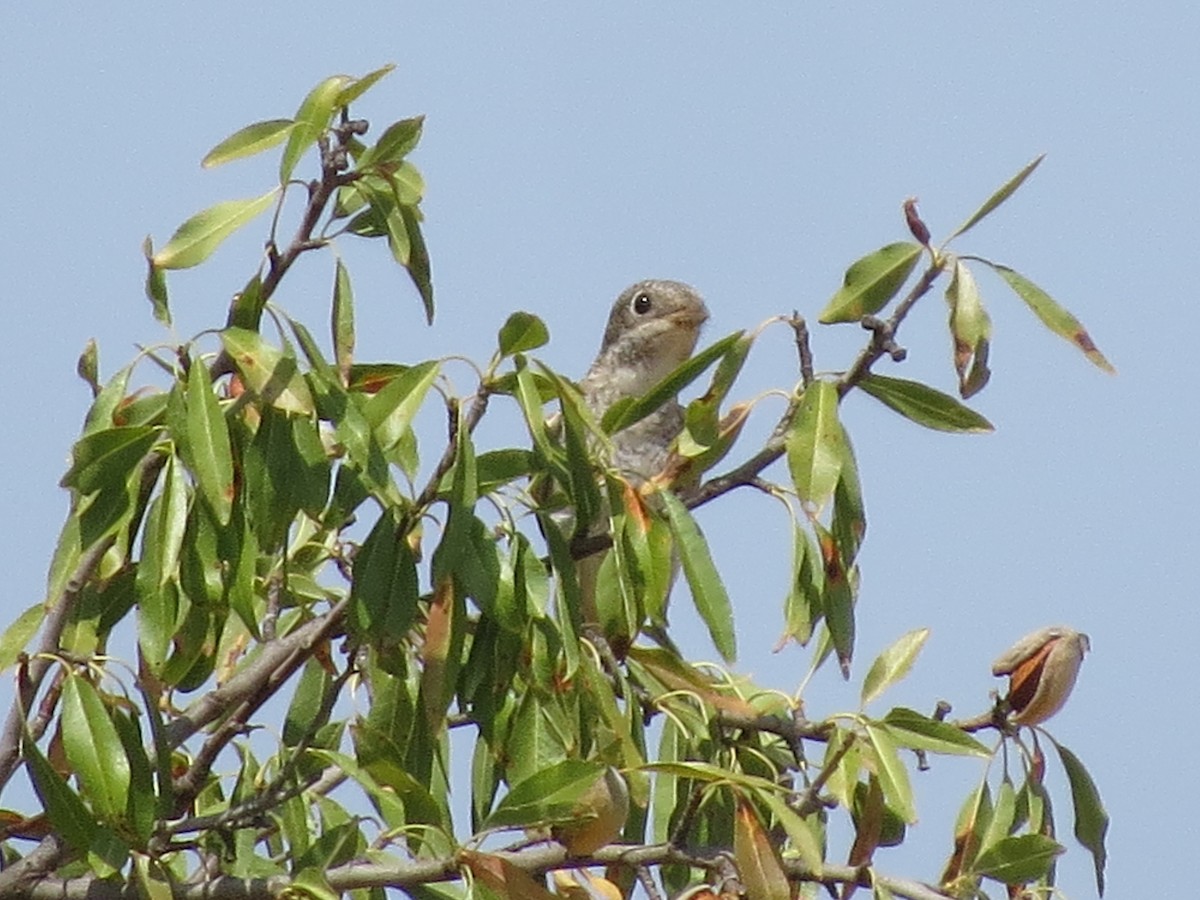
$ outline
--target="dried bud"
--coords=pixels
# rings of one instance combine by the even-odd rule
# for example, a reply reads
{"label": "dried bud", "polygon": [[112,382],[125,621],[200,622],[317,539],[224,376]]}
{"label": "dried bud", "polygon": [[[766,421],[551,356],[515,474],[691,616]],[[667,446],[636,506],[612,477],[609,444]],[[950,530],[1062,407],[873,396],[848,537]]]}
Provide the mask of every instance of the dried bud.
{"label": "dried bud", "polygon": [[924,246],[928,247],[930,240],[930,233],[926,225],[920,218],[916,208],[917,198],[908,198],[903,206],[906,222],[913,237]]}
{"label": "dried bud", "polygon": [[1010,685],[1007,699],[1013,722],[1019,725],[1037,725],[1047,720],[1062,708],[1073,689],[1084,654],[1090,649],[1089,638],[1084,634],[1062,626],[1044,628],[1023,638],[993,663],[992,671],[995,676],[1010,675]]}

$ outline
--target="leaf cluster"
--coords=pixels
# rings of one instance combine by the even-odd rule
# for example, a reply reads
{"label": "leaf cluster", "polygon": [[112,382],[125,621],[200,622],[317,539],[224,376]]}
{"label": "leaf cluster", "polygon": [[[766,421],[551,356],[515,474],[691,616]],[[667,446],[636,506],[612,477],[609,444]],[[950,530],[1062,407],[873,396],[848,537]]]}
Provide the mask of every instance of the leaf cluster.
{"label": "leaf cluster", "polygon": [[[427,319],[435,313],[428,255],[420,231],[423,179],[409,158],[420,142],[422,117],[399,120],[368,144],[369,125],[349,110],[391,67],[357,78],[333,76],[314,87],[292,118],[253,123],[220,143],[203,160],[208,167],[282,146],[277,185],[259,197],[220,203],[186,220],[157,252],[147,239],[147,291],[158,319],[170,322],[167,273],[203,263],[227,236],[275,206],[263,256],[217,331],[143,355],[102,382],[94,344],[78,364],[95,397],[63,482],[73,501],[50,569],[47,597],[19,616],[0,640],[0,664],[18,667],[18,712],[0,738],[0,784],[25,765],[42,809],[7,815],[3,890],[41,885],[103,897],[130,882],[151,897],[188,896],[198,888],[230,895],[381,896],[388,885],[421,897],[569,897],[580,884],[561,875],[552,895],[535,876],[592,861],[610,863],[603,887],[627,896],[636,878],[678,892],[700,881],[739,885],[752,898],[791,897],[798,882],[872,886],[877,896],[978,896],[983,877],[1010,885],[1052,882],[1057,844],[1039,749],[1025,754],[1025,785],[1016,791],[1006,773],[993,798],[986,775],[965,805],[939,889],[874,871],[875,851],[902,842],[918,811],[909,767],[932,754],[994,759],[1017,735],[988,748],[961,727],[902,707],[874,716],[866,708],[909,671],[929,631],[906,634],[868,669],[858,710],[807,719],[806,683],[787,694],[737,676],[734,607],[693,509],[746,485],[779,499],[796,547],[782,614],[784,637],[812,648],[810,673],[832,658],[850,678],[854,654],[859,552],[867,530],[861,478],[839,403],[855,387],[921,426],[958,434],[990,431],[982,415],[931,386],[871,372],[882,356],[903,357],[895,336],[908,311],[944,273],[959,390],[966,399],[986,384],[990,325],[967,261],[990,265],[1049,326],[1107,366],[1076,319],[1014,269],[933,247],[912,205],[905,212],[916,243],[893,243],[853,264],[820,319],[863,323],[872,336],[844,371],[814,372],[803,319],[791,317],[802,364],[786,410],[765,445],[746,452],[739,442],[754,401],[729,402],[745,361],[764,331],[736,332],[703,349],[645,395],[593,416],[574,383],[531,356],[550,339],[545,323],[527,311],[510,315],[469,396],[452,396],[443,379],[446,359],[370,365],[355,360],[355,299],[348,267],[333,259],[329,352],[271,299],[298,256],[356,238],[380,238],[410,276]],[[607,461],[611,437],[703,380],[665,470],[645,484],[633,484]],[[693,608],[726,667],[693,663],[673,647],[666,614],[677,564]],[[1076,757],[1059,747],[1072,792],[1077,834],[1103,873],[1105,817],[1095,787]],[[493,404],[517,410],[529,436],[523,446],[477,449],[474,430]],[[420,444],[413,422],[430,403],[443,407],[448,430],[434,451]],[[284,195],[300,189],[307,199],[294,238],[277,240]],[[1037,166],[1036,159],[951,236],[961,235],[1003,202]],[[166,388],[134,387],[135,367],[147,361],[167,373]],[[856,835],[848,851],[832,845],[830,824],[841,816]],[[501,846],[514,828],[563,846]],[[468,799],[469,823],[453,821],[451,783]],[[884,321],[877,318],[909,282],[922,255],[928,266]],[[595,620],[582,614],[587,571],[595,578]],[[294,173],[314,149],[319,175],[303,182]],[[136,648],[128,666],[110,655],[126,635]],[[786,455],[786,482],[767,481],[768,466]],[[470,732],[469,760],[450,733]]]}

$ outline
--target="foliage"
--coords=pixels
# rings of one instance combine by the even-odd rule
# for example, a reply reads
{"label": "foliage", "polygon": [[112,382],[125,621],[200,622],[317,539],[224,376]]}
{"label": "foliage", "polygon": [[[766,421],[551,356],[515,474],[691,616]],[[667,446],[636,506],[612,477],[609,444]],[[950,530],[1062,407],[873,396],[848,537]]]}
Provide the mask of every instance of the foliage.
{"label": "foliage", "polygon": [[[922,427],[972,434],[992,429],[979,413],[929,386],[870,372],[880,357],[904,358],[895,334],[911,308],[945,275],[954,361],[964,399],[986,384],[991,327],[970,263],[993,268],[1045,324],[1109,368],[1078,321],[1027,278],[1008,267],[934,246],[912,203],[904,211],[913,240],[889,244],[852,264],[820,321],[861,323],[870,333],[863,350],[842,373],[815,373],[805,321],[798,314],[768,323],[793,329],[801,363],[789,406],[767,441],[717,476],[706,475],[734,451],[753,404],[727,401],[761,329],[729,335],[699,353],[647,395],[592,418],[573,383],[530,356],[550,339],[544,323],[526,311],[510,316],[470,396],[450,395],[438,359],[383,365],[356,363],[352,274],[334,257],[330,352],[271,300],[296,258],[355,238],[380,239],[411,278],[425,318],[435,314],[430,266],[421,231],[423,179],[409,157],[422,136],[421,116],[391,123],[372,144],[350,108],[389,68],[358,78],[334,76],[314,87],[292,118],[253,123],[220,143],[203,160],[208,167],[282,146],[277,185],[258,197],[220,203],[189,218],[159,250],[147,239],[147,293],[158,320],[171,322],[167,272],[203,263],[227,236],[275,208],[263,259],[231,303],[224,328],[140,357],[101,383],[94,344],[79,362],[95,397],[63,481],[73,500],[50,570],[46,598],[16,618],[0,642],[0,661],[17,669],[17,706],[0,736],[0,784],[26,769],[42,808],[4,814],[5,859],[0,891],[114,898],[131,882],[147,896],[373,896],[395,886],[418,898],[570,896],[587,879],[566,871],[603,863],[591,890],[677,890],[707,880],[728,896],[790,897],[799,883],[871,887],[876,897],[980,896],[983,878],[1011,885],[1051,884],[1058,844],[1037,732],[1013,727],[1002,704],[981,719],[954,723],[898,707],[878,716],[866,710],[914,665],[928,632],[905,634],[866,672],[860,709],[813,722],[804,718],[804,687],[791,696],[680,657],[669,641],[662,609],[678,556],[692,602],[727,664],[736,658],[733,607],[692,510],[744,485],[768,491],[786,507],[795,533],[793,576],[783,615],[787,637],[812,648],[812,670],[834,658],[848,678],[854,661],[857,558],[867,523],[852,442],[838,415],[841,398],[856,387]],[[918,811],[909,768],[932,753],[980,757],[989,767],[964,803],[940,887],[884,875],[873,867],[875,850],[902,842]],[[707,376],[664,474],[636,488],[605,463],[606,438]],[[1077,757],[1061,746],[1078,836],[1094,856],[1101,887],[1106,819],[1095,787]],[[477,449],[474,429],[495,403],[513,403],[528,427],[528,446]],[[580,620],[577,563],[603,553],[602,632]],[[413,420],[428,405],[444,405],[449,427],[441,447],[418,449]],[[307,194],[294,240],[276,243],[285,195]],[[1037,167],[1036,159],[968,219],[955,238],[999,206]],[[470,822],[452,822],[449,786],[470,774]],[[148,360],[168,373],[168,387],[135,386],[134,370]],[[847,852],[828,836],[834,818],[850,821],[855,838]],[[766,469],[786,455],[787,486],[765,481]],[[320,172],[308,182],[294,175],[315,149]],[[449,736],[460,728],[475,742],[468,760]],[[509,829],[528,829],[537,839],[505,847]],[[1020,787],[1008,770],[1008,747],[1018,751]],[[987,728],[1002,736],[989,748],[971,735]],[[576,511],[574,533],[561,527],[563,510]],[[604,535],[585,526],[607,516]]]}

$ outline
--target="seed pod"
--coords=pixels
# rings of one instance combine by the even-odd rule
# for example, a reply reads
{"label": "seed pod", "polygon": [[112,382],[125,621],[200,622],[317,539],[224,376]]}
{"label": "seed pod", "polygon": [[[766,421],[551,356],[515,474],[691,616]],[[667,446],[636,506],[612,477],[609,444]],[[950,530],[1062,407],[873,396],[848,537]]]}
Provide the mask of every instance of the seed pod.
{"label": "seed pod", "polygon": [[993,664],[992,671],[995,676],[1009,675],[1010,680],[1007,700],[1012,721],[1019,725],[1037,725],[1047,720],[1060,710],[1068,698],[1075,683],[1084,654],[1091,648],[1087,635],[1062,626],[1044,628],[1021,639]]}

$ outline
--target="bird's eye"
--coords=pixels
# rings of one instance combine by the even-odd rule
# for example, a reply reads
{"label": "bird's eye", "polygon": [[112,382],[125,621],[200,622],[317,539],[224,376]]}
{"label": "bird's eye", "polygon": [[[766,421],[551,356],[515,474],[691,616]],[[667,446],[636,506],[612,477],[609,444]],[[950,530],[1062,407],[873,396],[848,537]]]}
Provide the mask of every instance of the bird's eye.
{"label": "bird's eye", "polygon": [[632,302],[632,307],[635,313],[639,315],[643,315],[649,312],[652,304],[649,295],[643,292],[636,295]]}

